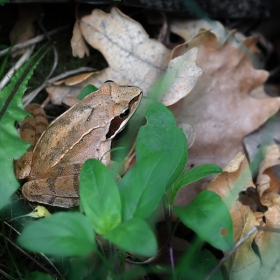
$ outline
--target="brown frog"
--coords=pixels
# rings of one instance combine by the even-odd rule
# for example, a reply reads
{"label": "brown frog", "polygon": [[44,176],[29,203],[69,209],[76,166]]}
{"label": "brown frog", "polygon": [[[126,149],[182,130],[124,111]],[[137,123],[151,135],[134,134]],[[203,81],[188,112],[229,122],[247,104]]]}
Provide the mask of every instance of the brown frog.
{"label": "brown frog", "polygon": [[48,125],[43,109],[38,104],[31,104],[25,109],[29,112],[33,114],[34,118],[27,117],[23,122],[21,126],[21,135],[22,139],[33,143],[26,154],[21,157],[15,164],[15,174],[18,179],[22,179],[26,178],[27,182],[23,185],[22,193],[28,200],[50,205],[69,208],[79,204],[78,184],[80,171],[83,163],[90,158],[101,159],[104,164],[108,166],[110,162],[110,153],[106,153],[111,149],[111,141],[125,126],[138,107],[142,97],[142,92],[140,88],[131,86],[120,86],[111,81],[107,81],[96,91],[90,94],[74,105],[50,124]]}

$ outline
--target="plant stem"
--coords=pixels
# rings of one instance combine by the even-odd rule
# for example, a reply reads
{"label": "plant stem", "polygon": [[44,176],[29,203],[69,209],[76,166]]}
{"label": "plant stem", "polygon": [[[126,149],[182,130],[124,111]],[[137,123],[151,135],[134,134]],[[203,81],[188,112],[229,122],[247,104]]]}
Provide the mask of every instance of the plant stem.
{"label": "plant stem", "polygon": [[179,222],[179,219],[177,218],[175,226],[172,229],[172,206],[169,202],[169,200],[167,196],[165,196],[164,199],[164,206],[165,218],[167,225],[168,235],[167,244],[170,262],[172,273],[172,277],[174,280],[176,279],[175,266],[173,251],[173,237],[176,230],[177,226]]}

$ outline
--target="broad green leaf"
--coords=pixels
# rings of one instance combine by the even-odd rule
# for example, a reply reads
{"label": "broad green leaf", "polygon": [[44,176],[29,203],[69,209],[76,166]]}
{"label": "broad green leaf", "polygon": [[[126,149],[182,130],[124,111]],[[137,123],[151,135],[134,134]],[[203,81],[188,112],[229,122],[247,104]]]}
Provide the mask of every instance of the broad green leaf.
{"label": "broad green leaf", "polygon": [[216,165],[212,164],[205,164],[193,168],[184,173],[183,175],[178,178],[172,186],[171,191],[170,199],[170,203],[173,204],[175,198],[178,192],[182,187],[197,181],[212,174],[219,173],[223,171],[221,168]]}
{"label": "broad green leaf", "polygon": [[111,231],[105,234],[104,237],[119,247],[127,251],[144,256],[154,256],[157,252],[157,242],[154,234],[148,225],[144,220],[134,218],[130,220],[120,224]]}
{"label": "broad green leaf", "polygon": [[21,100],[26,89],[27,83],[43,56],[46,53],[47,47],[43,47],[26,62],[15,74],[12,78],[8,86],[5,87],[0,93],[0,167],[1,171],[0,188],[0,209],[9,204],[11,195],[18,189],[19,183],[14,176],[13,159],[16,159],[23,155],[24,153],[30,145],[30,144],[21,140],[19,135],[16,130],[15,126],[15,122],[20,122],[28,115],[25,111],[21,102]]}
{"label": "broad green leaf", "polygon": [[99,89],[98,88],[91,84],[90,84],[86,86],[79,94],[77,98],[80,100],[81,100],[86,96],[95,91]]}
{"label": "broad green leaf", "polygon": [[[217,263],[217,261],[214,255],[209,251],[205,249],[203,250],[198,252],[194,255],[192,257],[190,261],[191,262],[186,262],[182,261],[181,265],[180,265],[182,269],[180,271],[179,275],[177,279],[180,280],[202,280],[206,278],[207,276],[215,266]],[[222,272],[219,269],[216,274],[212,277],[211,276],[211,280],[223,280]]]}
{"label": "broad green leaf", "polygon": [[119,187],[121,196],[122,204],[123,222],[135,217],[144,219],[149,217],[156,208],[165,191],[167,182],[173,169],[169,166],[169,152],[165,151],[161,151],[149,155],[134,165],[126,174],[119,183]]}
{"label": "broad green leaf", "polygon": [[209,243],[214,247],[223,251],[227,251],[231,249],[234,244],[233,233],[233,225],[231,217],[228,209],[226,205],[222,200],[219,195],[214,192],[208,190],[204,190],[197,195],[190,205],[184,207],[174,206],[174,211],[185,225],[191,229],[203,240]]}
{"label": "broad green leaf", "polygon": [[160,103],[152,103],[148,109],[146,115],[147,123],[145,126],[141,127],[138,133],[136,143],[136,155],[137,163],[150,154],[158,151],[165,150],[169,151],[169,165],[173,170],[169,179],[168,177],[167,187],[171,186],[173,183],[184,170],[187,160],[187,141],[184,133],[181,128],[176,127],[176,120],[171,111],[162,104]]}
{"label": "broad green leaf", "polygon": [[63,257],[68,256],[82,256],[95,249],[95,243],[93,227],[87,218],[79,212],[60,212],[35,222],[25,227],[21,234],[17,240],[22,247],[33,252],[49,254]]}
{"label": "broad green leaf", "polygon": [[94,159],[88,159],[82,167],[80,178],[80,185],[79,189],[80,193],[80,202],[88,218],[91,222],[96,232],[100,234],[104,234],[118,225],[121,221],[121,200],[119,191],[114,179],[113,173],[99,161]]}
{"label": "broad green leaf", "polygon": [[25,275],[24,280],[54,280],[54,278],[47,274],[42,273],[37,271],[34,272],[30,273],[29,273]]}

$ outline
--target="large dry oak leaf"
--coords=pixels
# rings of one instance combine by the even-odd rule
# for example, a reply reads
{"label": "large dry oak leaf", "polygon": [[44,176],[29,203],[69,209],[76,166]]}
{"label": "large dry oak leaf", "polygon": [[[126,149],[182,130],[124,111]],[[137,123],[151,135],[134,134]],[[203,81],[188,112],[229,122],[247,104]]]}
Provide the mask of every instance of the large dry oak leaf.
{"label": "large dry oak leaf", "polygon": [[[223,168],[237,152],[243,149],[242,141],[244,136],[250,133],[256,129],[278,110],[280,105],[280,98],[269,98],[257,99],[250,96],[250,93],[257,87],[263,84],[266,80],[268,76],[268,71],[254,69],[250,60],[246,55],[250,49],[255,50],[256,39],[252,38],[248,38],[240,44],[239,48],[236,47],[236,42],[233,44],[227,40],[220,46],[217,45],[217,37],[209,31],[200,34],[184,46],[181,46],[174,50],[173,57],[181,54],[191,48],[198,47],[197,65],[202,68],[203,73],[199,81],[191,92],[184,98],[170,107],[177,118],[178,122],[187,123],[193,126],[195,131],[195,140],[193,145],[189,151],[189,157],[188,166],[195,166],[206,163],[215,163]],[[185,196],[185,202],[192,200],[202,186],[201,181],[196,185],[196,189],[187,188],[183,188],[186,192],[180,197]]]}
{"label": "large dry oak leaf", "polygon": [[116,8],[112,8],[111,13],[106,13],[98,9],[93,10],[91,14],[82,18],[80,22],[80,28],[84,38],[90,45],[101,52],[110,65],[103,72],[92,78],[89,82],[98,86],[109,79],[121,84],[140,85],[145,93],[151,84],[162,75],[166,69],[171,56],[171,51],[162,44],[156,40],[150,39],[148,35],[140,24],[122,13]]}
{"label": "large dry oak leaf", "polygon": [[[171,60],[171,51],[158,41],[154,39],[150,39],[146,32],[140,24],[122,13],[116,8],[112,8],[111,13],[104,13],[103,11],[96,9],[90,15],[83,17],[80,21],[80,29],[84,39],[94,48],[99,50],[103,54],[109,65],[106,69],[92,74],[89,78],[80,82],[76,82],[70,89],[66,90],[62,88],[62,90],[52,87],[46,88],[54,103],[58,105],[63,97],[63,90],[69,96],[77,96],[84,87],[89,84],[93,84],[98,88],[105,80],[112,80],[121,85],[131,85],[140,87],[143,91],[144,96],[147,96],[149,92],[156,82],[161,78],[161,93],[164,98],[162,102],[166,105],[170,105],[176,102],[188,94],[193,88],[200,76],[202,72],[200,68],[196,66],[197,47],[182,55]],[[69,80],[64,80],[66,86]]]}

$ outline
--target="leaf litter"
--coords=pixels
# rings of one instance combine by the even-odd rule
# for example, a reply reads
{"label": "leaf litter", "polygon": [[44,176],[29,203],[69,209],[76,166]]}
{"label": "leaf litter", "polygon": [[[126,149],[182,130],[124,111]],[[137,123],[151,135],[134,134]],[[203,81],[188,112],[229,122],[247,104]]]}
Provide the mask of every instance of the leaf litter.
{"label": "leaf litter", "polygon": [[[254,68],[251,58],[257,55],[256,39],[249,37],[240,42],[236,41],[234,32],[227,33],[220,23],[215,23],[216,29],[206,21],[171,22],[171,31],[183,37],[187,42],[171,50],[158,41],[150,38],[141,25],[113,7],[109,14],[96,9],[88,16],[76,21],[71,42],[74,56],[82,57],[89,53],[85,42],[102,53],[110,66],[98,72],[93,72],[65,79],[58,84],[47,88],[54,104],[60,104],[65,96],[77,96],[84,87],[90,83],[98,87],[106,80],[113,80],[118,83],[139,86],[147,97],[156,81],[166,73],[172,77],[172,81],[164,96],[162,102],[172,110],[180,126],[188,126],[194,131],[189,138],[193,144],[189,150],[189,167],[207,163],[214,163],[224,168],[223,172],[210,182],[200,183],[184,189],[175,204],[186,205],[203,189],[213,190],[228,204],[233,221],[235,242],[239,241],[254,226],[279,227],[280,217],[279,179],[275,176],[273,166],[280,164],[280,152],[277,144],[265,148],[264,161],[260,164],[255,186],[248,161],[243,151],[243,138],[257,129],[280,109],[280,97],[270,98],[264,93],[263,86],[268,77],[268,72]],[[228,260],[225,265],[229,279],[277,279],[280,272],[278,266],[280,256],[278,248],[275,244],[279,244],[279,234],[267,231],[258,231],[247,239]],[[246,193],[247,202],[241,201],[241,193]],[[253,94],[257,89],[259,93],[257,97]],[[253,245],[258,246],[258,254]],[[259,212],[261,204],[263,212]]]}

